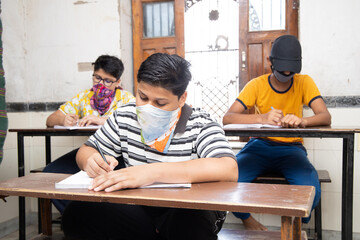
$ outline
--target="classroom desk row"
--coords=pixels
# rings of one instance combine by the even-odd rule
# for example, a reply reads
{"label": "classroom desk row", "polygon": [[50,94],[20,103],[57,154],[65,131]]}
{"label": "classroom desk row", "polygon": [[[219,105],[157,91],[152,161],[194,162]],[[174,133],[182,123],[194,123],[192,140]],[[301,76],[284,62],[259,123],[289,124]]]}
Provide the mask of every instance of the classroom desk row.
{"label": "classroom desk row", "polygon": [[[165,188],[143,189],[129,189],[107,193],[103,191],[99,192],[90,191],[86,189],[55,189],[55,183],[60,181],[71,175],[65,174],[43,173],[32,173],[28,175],[18,178],[9,179],[0,183],[0,195],[18,196],[27,197],[34,197],[49,201],[46,205],[49,209],[50,205],[50,199],[60,199],[84,201],[99,202],[106,202],[122,204],[131,204],[161,207],[198,209],[207,210],[230,211],[249,211],[255,213],[261,213],[277,215],[281,216],[281,228],[280,235],[282,240],[294,240],[307,239],[301,235],[307,234],[301,231],[301,218],[309,216],[315,193],[315,188],[312,186],[299,186],[267,184],[238,183],[234,182],[216,182],[192,184],[191,188],[183,188],[173,189]],[[52,226],[50,221],[43,225],[43,229],[47,229]],[[51,232],[42,232],[46,235],[51,235]]]}
{"label": "classroom desk row", "polygon": [[[342,177],[342,199],[341,234],[343,240],[352,239],[353,221],[353,183],[354,161],[354,137],[356,133],[360,133],[360,127],[317,127],[315,128],[297,128],[293,129],[289,128],[231,128],[225,130],[225,134],[228,136],[235,136],[246,137],[250,136],[255,137],[267,137],[271,136],[276,137],[295,137],[328,138],[343,138]],[[24,137],[45,136],[46,165],[51,162],[51,137],[58,136],[88,136],[94,133],[97,129],[86,129],[72,130],[48,128],[44,128],[40,129],[9,129],[9,132],[17,132],[18,152],[18,176],[21,177],[25,175],[24,170]],[[19,199],[19,239],[25,239],[25,199],[22,195]]]}

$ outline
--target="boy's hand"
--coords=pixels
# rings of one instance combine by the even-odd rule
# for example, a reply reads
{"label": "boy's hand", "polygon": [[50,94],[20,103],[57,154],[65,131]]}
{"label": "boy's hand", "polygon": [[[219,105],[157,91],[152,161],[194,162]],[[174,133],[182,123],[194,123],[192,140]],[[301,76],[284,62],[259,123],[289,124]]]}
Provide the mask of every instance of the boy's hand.
{"label": "boy's hand", "polygon": [[305,121],[301,118],[300,118],[293,114],[287,114],[286,116],[281,119],[281,126],[285,128],[290,128],[305,127]]}
{"label": "boy's hand", "polygon": [[283,117],[283,112],[281,110],[275,109],[273,109],[268,112],[269,113],[263,114],[262,115],[263,119],[262,120],[262,124],[279,125],[281,125],[281,120]]}
{"label": "boy's hand", "polygon": [[105,122],[107,118],[103,117],[96,116],[92,115],[87,115],[79,121],[79,125],[80,127],[87,126],[92,124],[93,125],[104,125]]}
{"label": "boy's hand", "polygon": [[105,155],[106,161],[107,159],[108,165],[97,151],[89,157],[83,170],[87,172],[87,174],[91,177],[96,177],[111,171],[118,165],[118,162],[115,158],[111,156]]}
{"label": "boy's hand", "polygon": [[152,164],[148,164],[144,165],[136,166],[120,169],[115,171],[108,172],[99,176],[95,178],[92,185],[88,190],[100,191],[105,190],[106,192],[110,192],[115,191],[121,189],[131,188],[135,188],[148,185],[154,183],[154,174],[151,173]]}
{"label": "boy's hand", "polygon": [[78,115],[74,114],[66,114],[64,119],[63,126],[72,126],[76,125],[77,122],[79,118]]}

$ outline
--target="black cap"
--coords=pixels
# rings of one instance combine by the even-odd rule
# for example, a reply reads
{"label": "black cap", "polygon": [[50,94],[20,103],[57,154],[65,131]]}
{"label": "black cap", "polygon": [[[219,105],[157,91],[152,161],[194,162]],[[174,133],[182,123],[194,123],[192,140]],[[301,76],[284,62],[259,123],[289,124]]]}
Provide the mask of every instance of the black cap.
{"label": "black cap", "polygon": [[273,43],[271,52],[270,57],[271,62],[275,70],[282,72],[283,71],[288,71],[298,73],[301,71],[301,46],[298,40],[295,36],[289,35],[284,35],[277,38]]}

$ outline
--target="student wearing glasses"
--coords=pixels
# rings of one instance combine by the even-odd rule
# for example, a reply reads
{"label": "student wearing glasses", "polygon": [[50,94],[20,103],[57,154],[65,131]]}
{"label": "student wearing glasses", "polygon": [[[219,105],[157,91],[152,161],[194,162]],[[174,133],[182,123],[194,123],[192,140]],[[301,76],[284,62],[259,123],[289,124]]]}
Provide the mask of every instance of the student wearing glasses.
{"label": "student wearing glasses", "polygon": [[94,67],[94,72],[92,76],[92,88],[81,92],[69,101],[60,106],[60,108],[48,117],[46,123],[47,127],[53,127],[54,125],[73,126],[77,124],[80,126],[93,125],[103,125],[108,117],[120,106],[124,105],[134,98],[132,94],[120,88],[120,78],[124,70],[124,67],[122,61],[114,56],[102,55],[93,63]]}
{"label": "student wearing glasses", "polygon": [[[78,94],[69,101],[60,106],[58,110],[51,114],[47,119],[46,123],[47,127],[54,127],[54,125],[71,126],[77,125],[81,126],[94,125],[103,125],[109,116],[119,107],[135,99],[131,93],[122,89],[120,86],[121,79],[120,78],[124,70],[124,67],[122,61],[116,57],[107,55],[102,55],[93,63],[94,67],[94,71],[92,77],[92,87]],[[44,168],[44,172],[63,173],[73,174],[80,170],[76,164],[75,157],[78,150],[77,148],[54,161]],[[63,201],[55,200],[54,204],[62,214],[64,208]]]}

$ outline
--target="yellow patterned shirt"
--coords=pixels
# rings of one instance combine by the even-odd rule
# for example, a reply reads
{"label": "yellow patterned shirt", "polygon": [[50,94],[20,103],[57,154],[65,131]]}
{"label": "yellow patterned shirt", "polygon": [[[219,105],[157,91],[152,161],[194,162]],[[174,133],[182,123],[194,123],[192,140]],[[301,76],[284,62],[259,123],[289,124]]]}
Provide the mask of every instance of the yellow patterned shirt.
{"label": "yellow patterned shirt", "polygon": [[80,119],[87,115],[102,116],[109,116],[119,107],[135,99],[133,95],[129,92],[121,89],[116,89],[115,96],[107,112],[102,115],[95,109],[92,108],[90,104],[90,100],[94,93],[94,92],[90,90],[86,90],[78,94],[73,98],[69,101],[60,106],[59,110],[65,114],[77,114]]}

